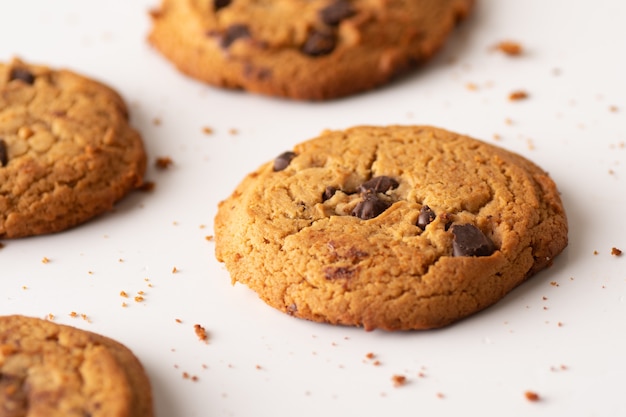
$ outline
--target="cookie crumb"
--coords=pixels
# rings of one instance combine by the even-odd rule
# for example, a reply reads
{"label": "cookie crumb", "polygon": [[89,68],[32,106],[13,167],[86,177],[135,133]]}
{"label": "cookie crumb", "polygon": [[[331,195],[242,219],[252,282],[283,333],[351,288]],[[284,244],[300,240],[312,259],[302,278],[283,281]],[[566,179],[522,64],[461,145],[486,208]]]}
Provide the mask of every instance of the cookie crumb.
{"label": "cookie crumb", "polygon": [[618,257],[622,255],[623,254],[622,250],[619,249],[615,247],[614,246],[611,250],[611,255]]}
{"label": "cookie crumb", "polygon": [[182,324],[182,320],[177,318],[175,320],[176,323]]}
{"label": "cookie crumb", "polygon": [[156,185],[153,181],[145,181],[137,188],[139,191],[146,192],[151,192],[155,189]]}
{"label": "cookie crumb", "polygon": [[205,328],[198,324],[194,324],[194,330],[200,341],[207,343],[209,338],[208,334],[205,329]]}
{"label": "cookie crumb", "polygon": [[613,105],[612,105],[609,107],[609,111],[615,113],[616,113],[620,110],[619,109],[617,106]]}
{"label": "cookie crumb", "polygon": [[202,133],[207,134],[205,135],[210,135],[214,133],[214,130],[211,128],[207,126],[204,126],[202,129]]}
{"label": "cookie crumb", "polygon": [[43,257],[41,262],[45,264],[49,263],[50,261],[50,259],[46,257]]}
{"label": "cookie crumb", "polygon": [[406,385],[408,381],[407,380],[406,376],[397,374],[392,376],[392,380],[394,387],[400,387]]}
{"label": "cookie crumb", "polygon": [[436,395],[436,397],[440,399],[444,399],[445,397],[445,395],[443,393],[439,392]]}
{"label": "cookie crumb", "polygon": [[134,297],[134,299],[136,302],[140,302],[144,301],[144,297],[140,295],[138,295]]}
{"label": "cookie crumb", "polygon": [[498,44],[493,48],[509,56],[518,56],[523,53],[523,49],[522,45],[518,42],[509,40],[505,40],[498,43]]}
{"label": "cookie crumb", "polygon": [[556,281],[552,281],[551,280],[550,285],[555,287],[559,287],[559,285]]}
{"label": "cookie crumb", "polygon": [[128,294],[124,291],[122,289],[119,294],[121,297],[128,298]]}
{"label": "cookie crumb", "polygon": [[205,240],[210,241],[208,242],[213,242],[214,240],[214,236],[212,235],[207,235],[206,237],[205,235]]}
{"label": "cookie crumb", "polygon": [[509,95],[509,100],[512,101],[516,101],[523,100],[528,98],[528,94],[526,91],[522,90],[518,90],[511,92]]}
{"label": "cookie crumb", "polygon": [[537,402],[540,400],[540,396],[536,392],[530,391],[526,391],[524,394],[525,398],[529,401],[533,402]]}
{"label": "cookie crumb", "polygon": [[239,133],[238,129],[234,128],[230,128],[232,129],[229,129],[229,133],[232,135],[237,135]]}
{"label": "cookie crumb", "polygon": [[161,170],[165,170],[169,168],[173,163],[173,160],[169,157],[158,157],[155,162],[156,169],[157,168]]}
{"label": "cookie crumb", "polygon": [[152,120],[153,125],[158,126],[160,126],[162,122],[160,118],[156,117]]}

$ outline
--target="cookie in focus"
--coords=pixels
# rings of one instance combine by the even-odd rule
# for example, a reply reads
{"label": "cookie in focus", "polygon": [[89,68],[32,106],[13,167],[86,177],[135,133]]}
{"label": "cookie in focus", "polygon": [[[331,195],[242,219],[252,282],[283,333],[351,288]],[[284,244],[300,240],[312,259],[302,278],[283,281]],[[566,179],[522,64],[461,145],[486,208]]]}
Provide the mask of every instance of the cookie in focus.
{"label": "cookie in focus", "polygon": [[290,315],[319,322],[391,330],[428,329],[448,325],[492,305],[526,279],[550,265],[567,244],[567,218],[555,184],[545,171],[521,156],[495,146],[445,130],[426,126],[399,126],[381,127],[361,126],[342,131],[330,131],[298,145],[248,175],[228,198],[220,203],[215,220],[216,256],[230,272],[233,283],[240,282],[254,290],[266,303]]}

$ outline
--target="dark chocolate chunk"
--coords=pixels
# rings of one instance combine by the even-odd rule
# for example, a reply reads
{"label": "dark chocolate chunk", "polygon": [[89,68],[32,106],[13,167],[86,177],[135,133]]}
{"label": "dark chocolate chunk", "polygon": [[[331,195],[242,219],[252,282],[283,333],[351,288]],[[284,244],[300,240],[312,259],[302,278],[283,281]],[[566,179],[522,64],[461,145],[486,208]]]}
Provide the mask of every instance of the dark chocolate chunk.
{"label": "dark chocolate chunk", "polygon": [[361,218],[359,219],[367,220],[376,217],[385,211],[391,204],[387,202],[378,197],[376,194],[369,193],[364,195],[363,200],[356,205],[352,211],[352,215]]}
{"label": "dark chocolate chunk", "polygon": [[221,35],[220,42],[220,46],[226,50],[232,43],[241,38],[248,38],[251,36],[249,30],[247,26],[242,24],[234,24],[227,28],[225,32]]}
{"label": "dark chocolate chunk", "polygon": [[321,19],[324,24],[331,26],[336,26],[343,20],[355,14],[355,11],[350,2],[346,0],[337,0],[324,8],[320,10],[319,14]]}
{"label": "dark chocolate chunk", "polygon": [[0,138],[0,167],[5,167],[8,163],[8,155],[6,143],[3,139]]}
{"label": "dark chocolate chunk", "polygon": [[29,71],[25,69],[21,68],[14,68],[11,70],[10,77],[10,81],[15,80],[20,80],[27,84],[31,85],[33,84],[35,80],[35,76]]}
{"label": "dark chocolate chunk", "polygon": [[390,177],[386,176],[379,176],[371,179],[362,184],[359,188],[360,193],[370,192],[379,193],[384,193],[390,190],[398,187],[399,183],[394,179]]}
{"label": "dark chocolate chunk", "polygon": [[296,155],[296,153],[291,151],[286,151],[278,156],[274,161],[273,170],[276,171],[281,171],[287,168],[289,165],[291,161]]}
{"label": "dark chocolate chunk", "polygon": [[418,217],[417,226],[424,231],[428,224],[435,220],[436,216],[436,215],[428,205],[424,205],[421,209]]}
{"label": "dark chocolate chunk", "polygon": [[466,224],[460,225],[456,224],[451,227],[451,230],[454,236],[453,245],[453,256],[490,256],[496,249],[493,243],[482,231],[472,224]]}
{"label": "dark chocolate chunk", "polygon": [[319,56],[326,55],[330,53],[334,50],[336,45],[336,41],[335,36],[331,33],[322,32],[318,31],[312,31],[309,35],[305,43],[302,48],[302,52],[307,55],[314,57]]}
{"label": "dark chocolate chunk", "polygon": [[350,279],[355,275],[356,271],[354,267],[326,267],[323,269],[326,280],[345,279]]}
{"label": "dark chocolate chunk", "polygon": [[230,5],[231,1],[232,0],[213,0],[214,10],[215,11],[217,12],[218,10]]}
{"label": "dark chocolate chunk", "polygon": [[322,201],[325,201],[333,197],[334,195],[338,190],[337,188],[332,186],[328,186],[325,190],[322,195]]}

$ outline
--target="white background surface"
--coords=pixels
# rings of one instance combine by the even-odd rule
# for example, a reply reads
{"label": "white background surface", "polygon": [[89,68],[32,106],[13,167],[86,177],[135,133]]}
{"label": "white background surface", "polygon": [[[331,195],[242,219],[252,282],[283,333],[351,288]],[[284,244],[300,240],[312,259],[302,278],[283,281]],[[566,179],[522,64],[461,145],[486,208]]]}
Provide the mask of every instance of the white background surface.
{"label": "white background surface", "polygon": [[[150,25],[147,13],[158,1],[19,0],[4,4],[0,16],[0,59],[6,61],[16,55],[30,62],[69,68],[112,85],[129,101],[133,123],[142,133],[150,159],[147,179],[157,184],[154,193],[135,193],[118,205],[116,211],[65,233],[4,242],[0,254],[0,314],[54,315],[56,321],[108,335],[131,347],[150,375],[158,416],[440,416],[463,415],[502,416],[626,416],[626,256],[611,256],[611,247],[626,248],[626,2],[615,0],[578,1],[556,0],[483,0],[434,61],[412,75],[377,91],[329,103],[294,102],[214,89],[182,76],[144,41]],[[523,154],[550,172],[560,189],[570,222],[570,245],[551,268],[537,275],[493,307],[448,328],[434,331],[394,333],[328,326],[295,319],[267,307],[247,287],[231,285],[227,271],[213,257],[214,244],[208,241],[218,201],[225,198],[248,171],[326,128],[341,128],[361,124],[431,124],[469,135]],[[505,38],[520,41],[527,53],[513,59],[489,48]],[[163,172],[153,168],[156,157],[172,157],[173,167]],[[211,335],[208,345],[197,340],[193,324],[203,325]],[[520,88],[530,93],[526,101],[510,102],[507,94]],[[409,379],[404,387],[394,387],[390,378],[397,373]],[[528,402],[523,395],[528,389],[541,395],[541,402]],[[132,300],[139,291],[145,291],[143,303]],[[88,320],[70,317],[71,312],[87,315]],[[203,126],[213,128],[212,136],[202,133]],[[198,381],[183,378],[185,371]]]}

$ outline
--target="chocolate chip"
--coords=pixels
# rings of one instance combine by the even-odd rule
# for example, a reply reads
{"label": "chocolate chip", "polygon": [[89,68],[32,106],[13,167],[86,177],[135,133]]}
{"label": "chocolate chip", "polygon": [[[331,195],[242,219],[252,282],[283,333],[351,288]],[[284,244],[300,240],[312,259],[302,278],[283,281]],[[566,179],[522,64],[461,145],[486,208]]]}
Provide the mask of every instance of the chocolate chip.
{"label": "chocolate chip", "polygon": [[337,188],[332,186],[328,186],[325,190],[322,195],[322,201],[325,201],[333,197],[334,195],[338,190]]}
{"label": "chocolate chip", "polygon": [[385,211],[391,204],[385,201],[380,198],[375,194],[368,193],[364,196],[362,201],[357,204],[352,211],[351,215],[358,217],[363,220],[367,220],[376,217]]}
{"label": "chocolate chip", "polygon": [[287,168],[289,165],[291,161],[296,155],[296,153],[291,151],[286,151],[278,156],[274,161],[273,170],[276,171],[281,171]]}
{"label": "chocolate chip", "polygon": [[454,236],[453,245],[453,256],[490,256],[495,250],[495,246],[491,240],[479,229],[475,225],[467,224],[460,225],[456,224],[451,227],[451,230]]}
{"label": "chocolate chip", "polygon": [[317,31],[312,31],[309,35],[305,43],[302,48],[302,52],[307,55],[314,57],[319,56],[326,55],[332,52],[336,45],[336,40],[334,34]]}
{"label": "chocolate chip", "polygon": [[370,192],[379,193],[384,193],[390,190],[398,187],[399,183],[394,179],[390,177],[386,176],[379,176],[371,179],[362,184],[359,188],[360,193]]}
{"label": "chocolate chip", "polygon": [[6,143],[3,139],[0,138],[0,167],[5,167],[8,163],[8,155]]}
{"label": "chocolate chip", "polygon": [[424,205],[421,209],[418,217],[417,226],[424,231],[428,224],[435,220],[436,216],[436,215],[428,205]]}
{"label": "chocolate chip", "polygon": [[225,32],[221,36],[220,41],[220,45],[223,49],[227,49],[233,43],[237,40],[241,38],[248,38],[251,36],[249,30],[247,26],[242,24],[235,24],[228,27]]}
{"label": "chocolate chip", "polygon": [[18,80],[22,81],[27,84],[31,85],[33,84],[35,80],[35,76],[29,71],[25,69],[21,68],[14,68],[11,70],[10,77],[10,81],[14,80]]}
{"label": "chocolate chip", "polygon": [[323,269],[326,280],[345,279],[350,279],[355,275],[356,271],[354,268],[348,267],[326,267]]}
{"label": "chocolate chip", "polygon": [[324,24],[331,26],[336,26],[343,20],[355,14],[355,11],[349,1],[345,0],[337,0],[324,8],[320,10],[319,14],[321,19]]}
{"label": "chocolate chip", "polygon": [[217,12],[218,10],[230,5],[231,1],[232,0],[213,0],[214,10],[215,11]]}

